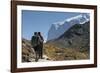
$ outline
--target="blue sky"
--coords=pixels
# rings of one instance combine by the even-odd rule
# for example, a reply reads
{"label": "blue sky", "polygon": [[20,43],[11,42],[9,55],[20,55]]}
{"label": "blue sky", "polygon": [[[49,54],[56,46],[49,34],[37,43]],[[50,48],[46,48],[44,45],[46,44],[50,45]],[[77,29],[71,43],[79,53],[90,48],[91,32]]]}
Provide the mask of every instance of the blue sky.
{"label": "blue sky", "polygon": [[82,13],[77,13],[73,12],[75,13],[69,12],[54,12],[48,11],[50,12],[46,11],[38,11],[26,10],[22,10],[22,37],[27,39],[30,40],[34,32],[41,32],[45,40],[47,39],[48,31],[50,27],[52,24],[52,23],[59,22],[71,17],[81,14]]}

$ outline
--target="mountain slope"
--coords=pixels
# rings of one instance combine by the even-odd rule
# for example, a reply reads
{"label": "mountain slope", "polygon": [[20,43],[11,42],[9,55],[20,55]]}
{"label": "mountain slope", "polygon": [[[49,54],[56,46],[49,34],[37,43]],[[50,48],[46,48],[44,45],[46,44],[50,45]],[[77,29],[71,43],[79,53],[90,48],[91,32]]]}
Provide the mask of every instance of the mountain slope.
{"label": "mountain slope", "polygon": [[89,35],[90,30],[89,32],[89,26],[90,22],[87,22],[83,24],[76,24],[68,30],[65,32],[63,32],[65,33],[56,39],[48,41],[47,43],[50,44],[54,45],[61,48],[73,48],[77,50],[78,49],[83,50],[81,51],[89,52],[89,43],[90,45],[89,40],[90,42],[89,38],[90,34]]}
{"label": "mountain slope", "polygon": [[29,40],[27,40],[23,38],[22,41],[22,62],[30,62],[31,57],[32,58],[36,58],[34,56],[34,53],[32,49],[31,50],[32,47]]}
{"label": "mountain slope", "polygon": [[74,17],[69,18],[61,22],[59,22],[52,24],[48,32],[48,36],[47,41],[58,38],[60,36],[66,31],[72,27],[73,25],[78,24],[83,24],[89,21],[90,19],[89,14],[82,14],[78,15]]}
{"label": "mountain slope", "polygon": [[88,59],[89,59],[89,54],[85,52],[82,52],[78,51],[75,49],[69,48],[71,49],[67,48],[61,48],[57,46],[53,45],[49,43],[45,43],[47,44],[44,44],[44,50],[45,54],[49,57],[50,60],[54,61],[58,61],[71,60],[80,60],[85,59],[83,60]]}

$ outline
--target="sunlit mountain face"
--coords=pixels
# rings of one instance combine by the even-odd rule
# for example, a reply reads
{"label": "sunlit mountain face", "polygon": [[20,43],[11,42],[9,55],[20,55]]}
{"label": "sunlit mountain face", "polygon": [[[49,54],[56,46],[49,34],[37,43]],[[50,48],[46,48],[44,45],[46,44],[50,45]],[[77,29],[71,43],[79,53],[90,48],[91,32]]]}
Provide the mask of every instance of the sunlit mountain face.
{"label": "sunlit mountain face", "polygon": [[88,14],[84,13],[86,14],[81,14],[70,18],[63,20],[65,21],[53,23],[50,28],[48,32],[48,34],[47,41],[58,38],[60,36],[66,31],[72,27],[73,25],[78,24],[83,24],[89,21],[90,19],[90,18],[89,14]]}

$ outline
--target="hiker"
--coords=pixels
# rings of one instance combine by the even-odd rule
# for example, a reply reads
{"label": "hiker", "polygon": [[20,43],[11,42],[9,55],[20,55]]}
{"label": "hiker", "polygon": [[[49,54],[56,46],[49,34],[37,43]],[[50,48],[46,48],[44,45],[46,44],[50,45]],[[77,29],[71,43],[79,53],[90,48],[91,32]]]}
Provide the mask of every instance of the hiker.
{"label": "hiker", "polygon": [[43,42],[44,40],[42,34],[41,36],[41,32],[38,32],[39,42],[40,40],[39,45],[39,58],[43,59]]}
{"label": "hiker", "polygon": [[39,47],[39,40],[38,33],[36,32],[34,32],[34,34],[31,39],[31,43],[33,50],[34,48],[35,54],[35,61],[37,62],[39,58],[39,50],[40,52]]}

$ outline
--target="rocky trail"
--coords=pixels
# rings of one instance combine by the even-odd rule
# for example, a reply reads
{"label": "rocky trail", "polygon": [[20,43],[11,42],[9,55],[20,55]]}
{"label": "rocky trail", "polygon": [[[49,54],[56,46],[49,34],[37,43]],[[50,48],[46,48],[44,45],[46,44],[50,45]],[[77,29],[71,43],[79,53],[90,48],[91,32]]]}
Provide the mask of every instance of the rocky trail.
{"label": "rocky trail", "polygon": [[[43,55],[43,59],[39,59],[38,62],[47,62],[52,60],[48,60],[50,59],[45,55]],[[35,62],[35,59],[34,58],[30,58],[30,59],[31,62]]]}
{"label": "rocky trail", "polygon": [[[43,55],[43,59],[39,59],[38,62],[44,62],[51,61],[47,55]],[[30,58],[29,61],[31,62],[35,62],[35,58]],[[34,51],[31,47],[31,49],[34,54]]]}

